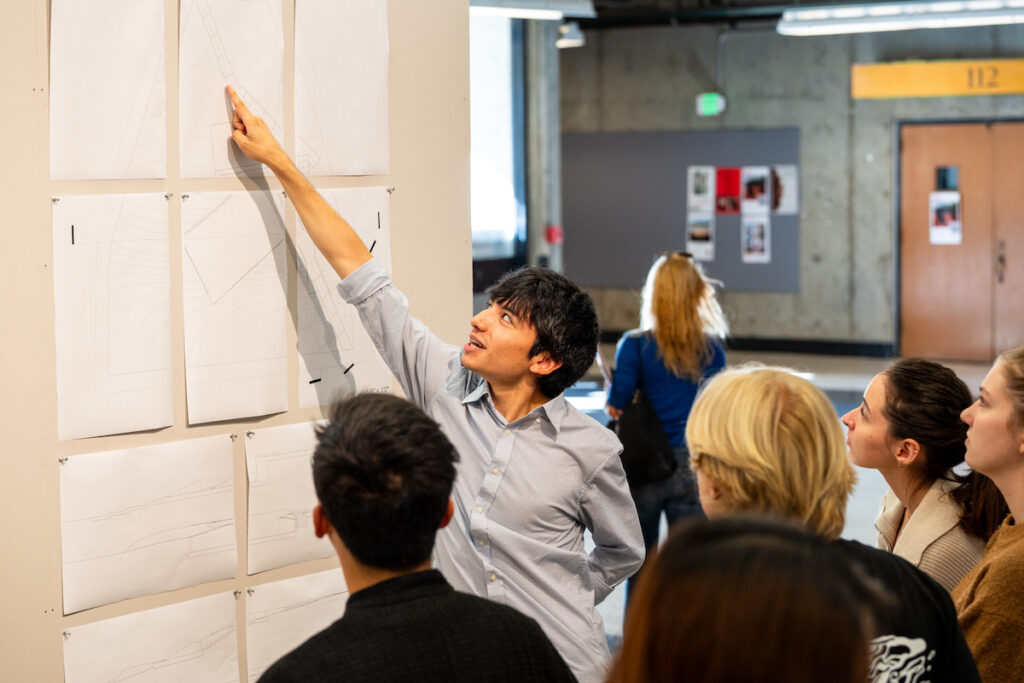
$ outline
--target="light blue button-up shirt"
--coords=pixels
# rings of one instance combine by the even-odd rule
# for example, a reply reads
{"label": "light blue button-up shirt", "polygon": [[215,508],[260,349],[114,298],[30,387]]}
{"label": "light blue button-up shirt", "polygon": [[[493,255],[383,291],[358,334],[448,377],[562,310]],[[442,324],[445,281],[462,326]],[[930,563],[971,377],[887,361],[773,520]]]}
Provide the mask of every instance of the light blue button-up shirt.
{"label": "light blue button-up shirt", "polygon": [[[423,323],[408,314],[408,301],[392,284],[389,276],[374,259],[346,277],[339,288],[346,301],[356,305],[366,329],[408,397],[440,424],[461,455],[453,495],[456,511],[453,521],[438,534],[434,557],[438,567],[455,589],[478,595],[513,607],[536,619],[581,682],[604,681],[610,661],[603,624],[596,606],[619,583],[637,571],[644,557],[643,539],[620,459],[621,446],[612,432],[577,410],[561,394],[510,424],[493,406],[487,382],[461,366],[461,348],[440,341]],[[590,529],[596,548],[588,555],[584,549],[584,529]]]}

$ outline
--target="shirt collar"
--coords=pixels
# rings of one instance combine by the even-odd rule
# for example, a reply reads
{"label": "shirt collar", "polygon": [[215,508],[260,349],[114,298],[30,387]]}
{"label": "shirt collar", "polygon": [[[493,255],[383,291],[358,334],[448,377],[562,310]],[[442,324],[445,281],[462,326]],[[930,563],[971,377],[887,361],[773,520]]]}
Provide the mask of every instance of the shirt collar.
{"label": "shirt collar", "polygon": [[[555,429],[556,434],[560,431],[561,423],[568,411],[568,405],[563,392],[532,411],[522,419],[534,417],[535,419],[541,415],[545,416]],[[465,405],[476,402],[490,402],[492,406],[491,395],[488,383],[481,378],[477,377],[478,383],[461,401]]]}

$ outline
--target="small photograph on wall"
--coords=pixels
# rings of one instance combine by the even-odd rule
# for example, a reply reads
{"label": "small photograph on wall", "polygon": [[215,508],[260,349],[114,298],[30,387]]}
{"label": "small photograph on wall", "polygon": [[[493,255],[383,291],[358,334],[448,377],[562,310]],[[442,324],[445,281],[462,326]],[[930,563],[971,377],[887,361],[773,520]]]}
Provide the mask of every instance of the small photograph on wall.
{"label": "small photograph on wall", "polygon": [[690,212],[687,217],[686,236],[686,251],[690,253],[695,261],[714,261],[714,218],[712,213],[696,213]]}
{"label": "small photograph on wall", "polygon": [[929,240],[931,244],[940,245],[958,245],[962,243],[961,194],[956,191],[938,191],[929,193]]}
{"label": "small photograph on wall", "polygon": [[764,214],[768,213],[771,204],[769,167],[765,166],[746,166],[741,168],[741,209],[742,213],[757,213]]}
{"label": "small photograph on wall", "polygon": [[763,216],[753,216],[745,215],[741,222],[741,235],[742,263],[770,263],[771,259],[770,245],[771,237],[770,220],[767,215]]}
{"label": "small photograph on wall", "polygon": [[716,169],[716,181],[715,185],[716,191],[715,212],[721,214],[737,214],[740,210],[740,168],[721,167]]}
{"label": "small photograph on wall", "polygon": [[798,178],[796,165],[778,165],[771,167],[771,203],[772,213],[780,215],[792,215],[799,213],[798,202]]}
{"label": "small photograph on wall", "polygon": [[713,166],[689,166],[687,176],[688,191],[687,196],[687,211],[692,212],[712,212],[715,194],[715,170]]}

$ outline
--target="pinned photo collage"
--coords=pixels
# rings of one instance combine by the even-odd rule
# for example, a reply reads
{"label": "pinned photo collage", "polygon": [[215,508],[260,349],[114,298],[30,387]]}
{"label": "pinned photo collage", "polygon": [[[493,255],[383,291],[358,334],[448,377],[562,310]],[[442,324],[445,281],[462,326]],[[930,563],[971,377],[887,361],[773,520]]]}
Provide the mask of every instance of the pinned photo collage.
{"label": "pinned photo collage", "polygon": [[798,171],[795,165],[718,167],[710,166],[689,166],[687,170],[687,184],[686,248],[698,261],[711,261],[715,259],[715,215],[740,215],[741,244],[741,262],[746,263],[771,263],[771,215],[795,215],[799,212],[798,191]]}

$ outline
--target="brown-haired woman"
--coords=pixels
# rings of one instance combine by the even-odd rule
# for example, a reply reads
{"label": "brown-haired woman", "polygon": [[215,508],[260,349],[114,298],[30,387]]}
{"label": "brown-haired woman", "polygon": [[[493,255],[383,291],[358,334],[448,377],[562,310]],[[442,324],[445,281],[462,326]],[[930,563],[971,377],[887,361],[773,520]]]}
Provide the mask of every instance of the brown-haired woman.
{"label": "brown-haired woman", "polygon": [[966,462],[973,468],[989,477],[1005,498],[1010,514],[991,538],[979,563],[963,579],[953,592],[958,617],[983,679],[987,681],[1020,681],[1024,666],[1024,528],[1019,522],[1024,516],[1024,346],[1002,354],[982,382],[979,399],[964,411],[962,417],[968,426]]}
{"label": "brown-haired woman", "polygon": [[952,590],[981,557],[985,544],[1007,513],[1006,503],[990,479],[974,471],[961,476],[952,469],[964,462],[966,426],[960,419],[960,412],[974,401],[965,383],[950,369],[931,361],[911,358],[897,360],[872,379],[859,406],[841,418],[848,429],[847,443],[851,460],[858,466],[878,470],[889,486],[875,524],[878,534],[877,547],[898,554],[934,578],[948,590]]}
{"label": "brown-haired woman", "polygon": [[869,605],[878,599],[874,589],[868,588],[855,569],[830,544],[793,525],[764,518],[733,517],[715,520],[695,520],[676,525],[640,580],[626,620],[623,645],[610,675],[609,683],[714,683],[748,681],[799,683],[862,683],[868,679],[869,643],[875,634]]}

